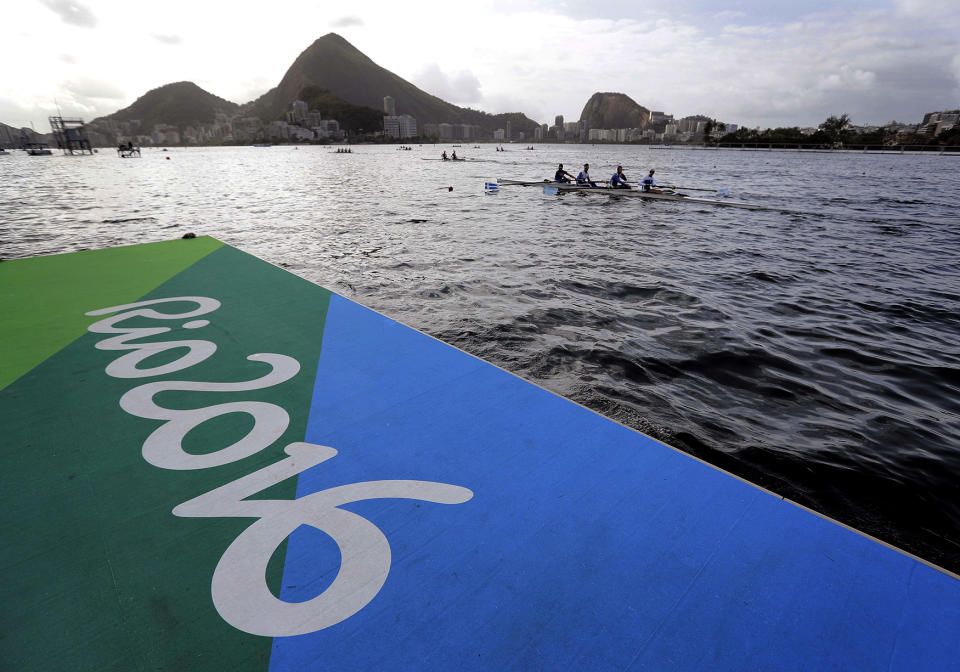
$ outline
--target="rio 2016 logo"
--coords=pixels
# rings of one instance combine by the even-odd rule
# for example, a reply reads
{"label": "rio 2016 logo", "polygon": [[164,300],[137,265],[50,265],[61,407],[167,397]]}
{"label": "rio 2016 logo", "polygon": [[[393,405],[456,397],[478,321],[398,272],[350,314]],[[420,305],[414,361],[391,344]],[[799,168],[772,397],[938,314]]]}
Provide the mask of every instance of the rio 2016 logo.
{"label": "rio 2016 logo", "polygon": [[[460,504],[472,498],[472,491],[464,487],[428,481],[402,480],[365,481],[326,489],[292,500],[247,500],[251,496],[336,456],[335,448],[297,441],[286,446],[284,459],[176,506],[172,514],[182,517],[247,517],[257,519],[229,545],[214,570],[211,587],[212,600],[221,617],[233,626],[248,633],[266,636],[300,635],[330,627],[354,615],[375,597],[387,579],[391,564],[390,544],[381,530],[364,517],[338,507],[368,499],[401,498],[444,504]],[[214,467],[241,460],[275,443],[290,425],[287,411],[274,404],[256,401],[223,403],[187,410],[163,408],[154,402],[154,396],[163,391],[238,392],[267,388],[289,380],[301,370],[298,360],[281,354],[257,353],[246,358],[269,365],[270,372],[255,380],[228,383],[183,381],[147,382],[124,393],[119,406],[130,415],[164,422],[145,439],[141,450],[145,460],[156,467],[172,470],[188,470]],[[172,331],[169,326],[141,327],[121,326],[124,321],[136,317],[163,321],[190,320],[180,325],[187,330],[207,326],[210,321],[193,319],[217,310],[221,304],[214,298],[190,296],[149,300],[90,311],[87,316],[111,315],[87,327],[90,332],[111,335],[95,344],[98,350],[128,351],[105,367],[106,374],[120,379],[141,379],[185,370],[215,354],[217,345],[207,340],[136,341]],[[300,525],[309,525],[329,535],[339,546],[341,562],[336,578],[324,592],[308,601],[290,604],[274,596],[266,583],[267,563],[277,547]],[[201,455],[185,452],[181,443],[188,432],[207,421],[229,413],[246,413],[255,421],[249,432],[235,443]],[[163,365],[141,368],[137,365],[161,351],[184,348],[184,355]],[[183,313],[161,313],[146,306],[185,301],[197,307]]]}

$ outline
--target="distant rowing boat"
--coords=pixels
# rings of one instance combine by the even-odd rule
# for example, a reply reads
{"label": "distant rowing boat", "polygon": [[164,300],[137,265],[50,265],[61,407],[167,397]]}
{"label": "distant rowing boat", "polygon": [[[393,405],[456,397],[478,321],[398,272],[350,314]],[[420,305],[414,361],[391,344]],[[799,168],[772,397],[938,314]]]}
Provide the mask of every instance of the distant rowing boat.
{"label": "distant rowing boat", "polygon": [[460,162],[490,162],[490,159],[484,159],[468,157],[469,158],[455,158],[457,159],[449,158],[445,159],[441,158],[437,158],[419,157],[422,159],[420,160],[433,161]]}

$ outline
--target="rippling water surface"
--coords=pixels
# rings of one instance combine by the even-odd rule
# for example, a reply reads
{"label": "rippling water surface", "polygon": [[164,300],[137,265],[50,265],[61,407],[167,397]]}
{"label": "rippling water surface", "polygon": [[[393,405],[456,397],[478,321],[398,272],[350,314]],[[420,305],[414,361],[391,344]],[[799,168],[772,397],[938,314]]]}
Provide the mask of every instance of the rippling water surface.
{"label": "rippling water surface", "polygon": [[[13,258],[209,234],[466,350],[613,418],[950,569],[960,570],[960,183],[959,157],[673,150],[632,147],[551,146],[495,152],[492,145],[457,152],[479,160],[454,164],[420,159],[437,157],[442,148],[355,147],[353,154],[336,154],[323,147],[147,149],[141,159],[120,160],[109,149],[92,158],[0,156],[0,258]],[[738,198],[785,210],[752,211],[604,196],[545,196],[536,188],[506,188],[494,196],[482,193],[485,178],[538,179],[552,175],[559,160],[572,172],[589,160],[595,176],[609,176],[619,161],[633,180],[653,166],[662,182],[729,189]]]}

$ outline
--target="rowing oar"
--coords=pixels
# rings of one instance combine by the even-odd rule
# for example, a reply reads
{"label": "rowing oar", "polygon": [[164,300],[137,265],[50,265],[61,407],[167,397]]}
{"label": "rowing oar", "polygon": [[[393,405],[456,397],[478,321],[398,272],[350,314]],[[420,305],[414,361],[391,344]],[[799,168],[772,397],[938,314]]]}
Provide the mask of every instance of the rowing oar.
{"label": "rowing oar", "polygon": [[726,189],[716,189],[698,188],[684,187],[673,185],[654,185],[654,188],[667,188],[677,190],[693,191],[712,192],[719,193],[723,195],[729,195],[729,191]]}

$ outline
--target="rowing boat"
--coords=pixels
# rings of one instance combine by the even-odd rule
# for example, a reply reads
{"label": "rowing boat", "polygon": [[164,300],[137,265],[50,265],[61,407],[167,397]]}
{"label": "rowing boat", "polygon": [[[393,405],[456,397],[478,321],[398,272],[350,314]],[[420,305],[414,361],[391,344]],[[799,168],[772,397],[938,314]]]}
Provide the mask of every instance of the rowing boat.
{"label": "rowing boat", "polygon": [[764,210],[777,209],[755,204],[737,201],[727,200],[708,199],[699,197],[692,197],[685,194],[675,192],[671,193],[645,192],[635,188],[615,188],[607,186],[592,187],[584,185],[553,183],[555,184],[543,184],[543,193],[553,195],[560,193],[571,192],[593,194],[607,194],[613,196],[639,197],[645,199],[689,202],[704,205],[712,205],[754,210]]}
{"label": "rowing boat", "polygon": [[498,178],[496,183],[501,186],[542,186],[544,194],[553,195],[570,192],[618,196],[638,197],[651,200],[681,201],[706,205],[713,205],[755,210],[774,210],[778,209],[739,201],[710,199],[698,197],[692,197],[685,194],[674,192],[644,192],[636,188],[614,188],[607,185],[600,185],[593,187],[587,185],[571,183],[559,183],[546,180],[536,181],[523,181]]}
{"label": "rowing boat", "polygon": [[[455,162],[490,162],[493,160],[489,159],[469,157],[459,157],[455,159],[449,158],[445,159],[439,158],[435,158],[421,157],[420,156],[421,160],[430,161]],[[543,184],[542,183],[535,183],[537,184]]]}

